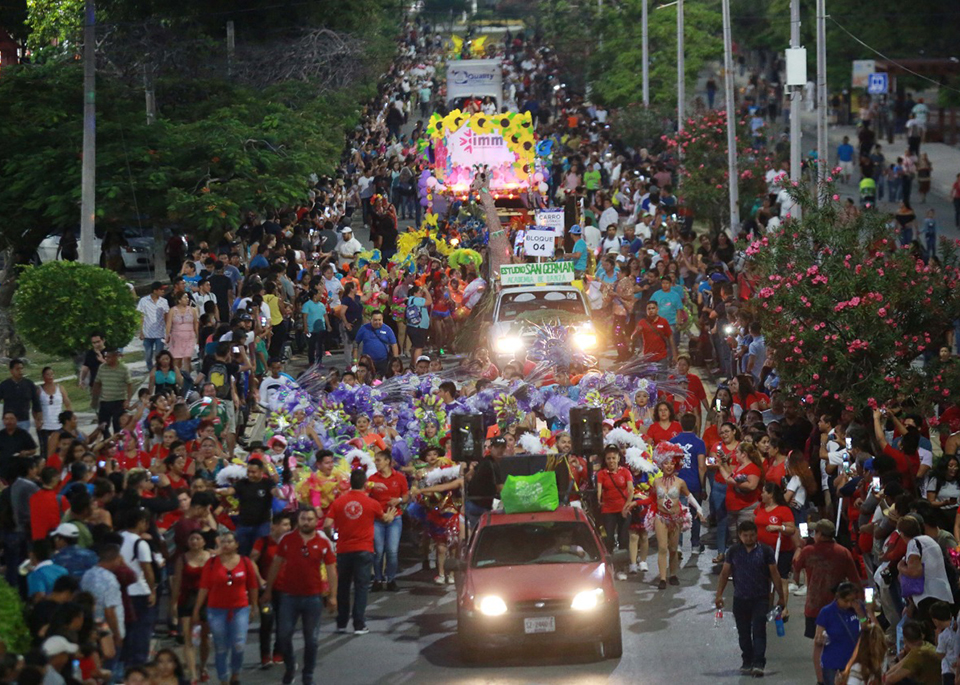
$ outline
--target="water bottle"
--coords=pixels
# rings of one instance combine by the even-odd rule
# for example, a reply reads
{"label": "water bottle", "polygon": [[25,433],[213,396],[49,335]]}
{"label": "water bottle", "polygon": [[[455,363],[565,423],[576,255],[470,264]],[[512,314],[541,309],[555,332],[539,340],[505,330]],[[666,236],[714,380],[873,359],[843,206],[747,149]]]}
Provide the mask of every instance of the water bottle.
{"label": "water bottle", "polygon": [[767,613],[767,622],[774,622],[781,613],[782,608],[778,605],[773,608]]}
{"label": "water bottle", "polygon": [[785,636],[785,627],[784,622],[782,617],[782,613],[778,613],[778,614],[775,620],[776,632],[777,636],[781,637]]}
{"label": "water bottle", "polygon": [[199,647],[201,642],[201,631],[202,629],[200,625],[197,625],[192,628],[191,635],[191,642],[194,647]]}
{"label": "water bottle", "polygon": [[723,616],[723,612],[722,608],[718,608],[715,613],[714,628],[720,628],[722,622]]}

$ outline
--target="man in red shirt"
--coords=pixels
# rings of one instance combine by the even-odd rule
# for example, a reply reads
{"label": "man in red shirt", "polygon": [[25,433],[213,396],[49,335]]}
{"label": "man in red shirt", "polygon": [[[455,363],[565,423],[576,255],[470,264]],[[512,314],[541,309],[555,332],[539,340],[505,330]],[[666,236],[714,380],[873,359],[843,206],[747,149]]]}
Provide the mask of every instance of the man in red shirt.
{"label": "man in red shirt", "polygon": [[804,612],[806,618],[805,637],[813,639],[816,632],[816,619],[821,609],[834,600],[833,589],[843,581],[847,580],[860,587],[861,583],[858,569],[850,551],[835,542],[835,525],[831,520],[822,519],[815,524],[814,544],[805,546],[794,558],[793,567],[797,581],[801,571],[806,570],[808,587]]}
{"label": "man in red shirt", "polygon": [[40,476],[41,489],[34,493],[29,499],[31,534],[31,539],[35,541],[45,539],[49,533],[58,527],[61,521],[61,513],[57,492],[61,480],[60,471],[52,467],[43,467]]}
{"label": "man in red shirt", "polygon": [[335,500],[328,510],[324,526],[327,530],[335,528],[339,535],[337,546],[337,573],[339,580],[337,592],[337,633],[345,633],[350,613],[350,597],[351,583],[354,584],[353,610],[352,615],[355,636],[369,633],[365,620],[365,613],[372,572],[374,549],[374,522],[379,519],[389,524],[397,514],[395,507],[384,510],[381,504],[364,493],[367,479],[366,474],[362,469],[356,469],[350,475],[351,490]]}
{"label": "man in red shirt", "polygon": [[[270,534],[255,541],[249,558],[257,564],[261,575],[264,579],[268,578],[271,566],[275,557],[279,542],[291,529],[290,513],[280,513],[273,516]],[[259,635],[260,641],[261,665],[262,670],[268,668],[274,663],[283,663],[278,633],[272,652],[270,648],[271,640],[274,630],[274,615],[279,611],[278,603],[279,593],[273,597],[272,612],[261,613],[261,618]],[[266,597],[262,605],[267,606]]]}
{"label": "man in red shirt", "polygon": [[646,317],[639,322],[633,335],[633,339],[639,338],[639,352],[650,356],[653,361],[662,361],[668,358],[668,352],[671,359],[675,359],[677,355],[671,327],[665,318],[659,316],[659,309],[656,302],[648,302],[646,306]]}
{"label": "man in red shirt", "polygon": [[[298,515],[298,530],[287,533],[277,544],[276,552],[270,567],[264,601],[270,602],[274,586],[281,593],[277,599],[278,642],[285,666],[282,684],[289,685],[293,682],[296,667],[292,639],[298,617],[302,619],[304,644],[302,677],[304,685],[312,685],[318,645],[320,622],[323,606],[323,580],[320,567],[325,565],[330,591],[327,606],[331,612],[337,611],[337,561],[330,538],[317,530],[319,520],[315,509],[304,509]],[[370,573],[367,566],[367,580]]]}
{"label": "man in red shirt", "polygon": [[[387,591],[394,592],[399,589],[395,580],[398,568],[398,556],[400,539],[402,531],[402,518],[397,516],[390,523],[374,521],[374,579],[371,591],[376,592],[384,590],[384,582]],[[367,485],[370,496],[379,503],[384,510],[392,506],[397,507],[408,499],[408,485],[406,477],[392,468],[392,454],[387,451],[380,451],[373,460],[378,471],[369,477]],[[386,571],[384,574],[384,557],[386,557]]]}

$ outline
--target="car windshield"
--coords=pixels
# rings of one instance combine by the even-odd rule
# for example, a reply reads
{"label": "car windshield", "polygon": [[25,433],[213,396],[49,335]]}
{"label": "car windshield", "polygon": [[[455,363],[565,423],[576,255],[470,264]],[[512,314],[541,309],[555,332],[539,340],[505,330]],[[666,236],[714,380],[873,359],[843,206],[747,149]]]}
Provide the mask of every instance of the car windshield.
{"label": "car windshield", "polygon": [[581,296],[578,291],[553,291],[545,290],[533,292],[507,293],[502,296],[499,317],[500,321],[505,321],[541,312],[575,314],[583,317],[587,315]]}
{"label": "car windshield", "polygon": [[580,522],[570,522],[544,521],[502,525],[491,525],[482,529],[475,548],[472,564],[474,568],[484,568],[513,565],[596,562],[602,559],[595,539],[586,523]]}

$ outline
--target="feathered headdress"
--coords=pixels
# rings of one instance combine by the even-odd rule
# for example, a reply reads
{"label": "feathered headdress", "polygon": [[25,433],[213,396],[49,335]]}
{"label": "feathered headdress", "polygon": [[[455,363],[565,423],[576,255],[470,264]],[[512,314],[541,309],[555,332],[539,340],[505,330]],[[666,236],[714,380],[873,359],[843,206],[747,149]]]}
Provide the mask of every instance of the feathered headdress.
{"label": "feathered headdress", "polygon": [[424,478],[424,483],[429,487],[454,480],[460,476],[460,465],[447,466],[449,467],[435,469],[427,473]]}
{"label": "feathered headdress", "polygon": [[233,483],[246,477],[247,473],[247,466],[240,464],[233,464],[223,468],[216,476],[216,481],[219,487],[228,487]]}
{"label": "feathered headdress", "polygon": [[670,461],[678,462],[682,460],[685,454],[682,446],[664,441],[658,444],[654,450],[653,456],[653,460],[660,469],[665,464]]}

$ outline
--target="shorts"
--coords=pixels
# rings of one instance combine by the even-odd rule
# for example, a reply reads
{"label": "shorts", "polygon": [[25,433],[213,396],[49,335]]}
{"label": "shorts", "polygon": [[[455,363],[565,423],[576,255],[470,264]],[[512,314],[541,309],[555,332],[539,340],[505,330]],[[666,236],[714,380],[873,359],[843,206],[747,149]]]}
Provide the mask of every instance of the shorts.
{"label": "shorts", "polygon": [[227,423],[224,429],[224,432],[236,435],[237,429],[237,410],[232,401],[233,400],[227,401]]}
{"label": "shorts", "polygon": [[847,174],[851,174],[853,170],[853,161],[839,161],[838,165],[841,169],[841,173]]}
{"label": "shorts", "polygon": [[423,348],[426,344],[426,329],[408,326],[406,330],[409,339],[413,348]]}
{"label": "shorts", "polygon": [[788,579],[792,571],[792,564],[795,550],[790,550],[786,551],[781,548],[777,564],[778,571],[782,579]]}
{"label": "shorts", "polygon": [[804,637],[811,639],[814,639],[816,634],[816,617],[805,617],[805,624]]}
{"label": "shorts", "polygon": [[453,313],[449,311],[442,311],[434,310],[431,315],[433,318],[442,319],[449,318]]}
{"label": "shorts", "polygon": [[[193,590],[186,593],[177,604],[177,614],[178,618],[190,618],[192,617],[199,591]],[[199,616],[201,621],[206,621],[206,605],[200,609]]]}

